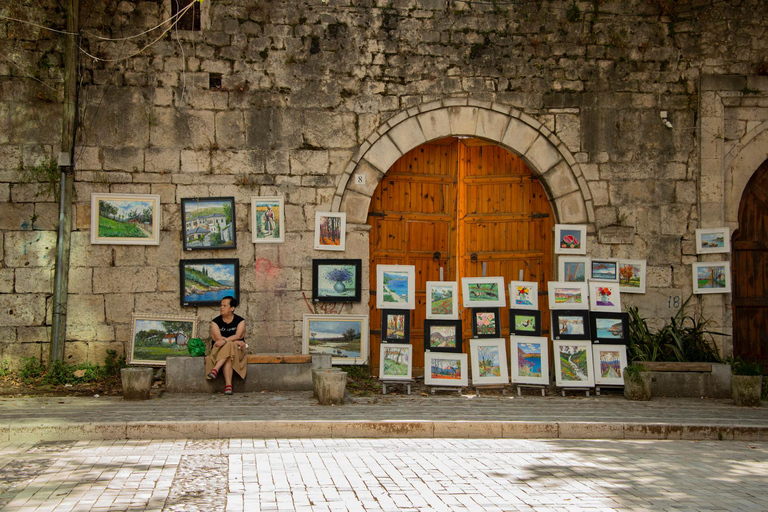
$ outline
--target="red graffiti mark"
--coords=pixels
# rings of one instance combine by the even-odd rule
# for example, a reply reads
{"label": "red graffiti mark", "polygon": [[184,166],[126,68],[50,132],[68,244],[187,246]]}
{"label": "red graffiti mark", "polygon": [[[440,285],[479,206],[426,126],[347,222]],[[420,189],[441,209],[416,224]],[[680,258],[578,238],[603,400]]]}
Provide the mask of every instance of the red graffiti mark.
{"label": "red graffiti mark", "polygon": [[272,263],[272,261],[266,258],[257,258],[254,263],[254,267],[256,274],[265,274],[269,277],[273,277],[277,276],[280,272],[280,267]]}
{"label": "red graffiti mark", "polygon": [[307,297],[305,292],[302,292],[303,298],[311,314],[342,314],[344,309],[344,303],[338,303],[318,302],[314,303]]}

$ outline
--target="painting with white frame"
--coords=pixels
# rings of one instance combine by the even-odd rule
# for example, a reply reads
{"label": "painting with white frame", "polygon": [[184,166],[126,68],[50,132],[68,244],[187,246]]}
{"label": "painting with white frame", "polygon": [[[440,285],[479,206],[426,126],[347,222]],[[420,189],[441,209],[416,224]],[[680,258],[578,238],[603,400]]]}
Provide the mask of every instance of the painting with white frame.
{"label": "painting with white frame", "polygon": [[344,251],[346,238],[346,213],[340,212],[316,212],[315,218],[314,249],[318,250],[337,251]]}
{"label": "painting with white frame", "polygon": [[508,285],[510,300],[510,308],[515,309],[525,309],[538,310],[538,282],[518,281],[511,281]]}
{"label": "painting with white frame", "polygon": [[646,260],[632,260],[618,259],[618,266],[620,291],[623,293],[638,293],[642,294],[646,293]]}
{"label": "painting with white frame", "polygon": [[587,257],[573,256],[566,255],[558,257],[558,277],[561,282],[586,282],[589,278],[591,267],[591,258]]}
{"label": "painting with white frame", "polygon": [[593,281],[614,282],[619,282],[619,274],[618,259],[592,259],[590,263],[590,275],[589,279]]}
{"label": "painting with white frame", "polygon": [[464,353],[451,353],[426,351],[424,354],[424,384],[430,386],[465,387],[468,385],[468,354]]}
{"label": "painting with white frame", "polygon": [[90,238],[91,244],[140,245],[159,245],[160,241],[161,219],[162,212],[160,195],[154,194],[133,194],[99,193],[93,192],[91,196],[91,227]]}
{"label": "painting with white frame", "polygon": [[332,356],[332,365],[361,365],[368,364],[369,340],[369,332],[368,315],[311,314],[303,315],[302,354],[327,354]]}
{"label": "painting with white frame", "polygon": [[554,355],[556,384],[560,387],[577,387],[581,388],[594,386],[594,372],[592,346],[591,342],[586,340],[573,340],[571,341],[553,341],[553,349]]}
{"label": "painting with white frame", "polygon": [[624,370],[627,365],[627,360],[626,345],[595,344],[592,348],[593,354],[593,363],[595,375],[595,385],[624,385]]}
{"label": "painting with white frame", "polygon": [[712,294],[731,293],[731,281],[730,262],[726,261],[720,261],[716,262],[696,262],[692,263],[692,281],[694,294]]}
{"label": "painting with white frame", "polygon": [[387,343],[381,344],[380,353],[379,380],[412,380],[412,353],[413,347],[409,344],[400,344]]}
{"label": "painting with white frame", "polygon": [[621,298],[620,287],[617,283],[599,282],[590,282],[589,285],[590,310],[604,312],[621,312]]}
{"label": "painting with white frame", "polygon": [[458,283],[454,281],[426,281],[426,319],[458,319]]}
{"label": "painting with white frame", "polygon": [[500,338],[489,338],[485,339],[471,339],[470,344],[472,367],[472,385],[499,384],[505,384],[509,383],[509,375],[507,362],[506,343],[504,339]]}
{"label": "painting with white frame", "polygon": [[548,296],[550,309],[589,309],[589,300],[587,283],[569,282],[557,281],[559,282],[548,282]]}
{"label": "painting with white frame", "polygon": [[462,277],[462,287],[463,303],[464,307],[506,307],[506,294],[504,284],[504,277],[499,276],[495,277]]}
{"label": "painting with white frame", "polygon": [[586,254],[587,236],[587,225],[580,225],[555,224],[555,243],[554,252],[557,254]]}
{"label": "painting with white frame", "polygon": [[718,253],[730,253],[731,249],[730,238],[730,229],[727,227],[721,227],[719,228],[711,228],[697,229],[695,233],[697,254]]}
{"label": "painting with white frame", "polygon": [[251,219],[252,241],[254,244],[259,243],[283,243],[285,240],[285,232],[286,226],[285,219],[284,196],[259,196],[251,198]]}
{"label": "painting with white frame", "polygon": [[378,264],[376,268],[377,277],[376,306],[379,309],[415,309],[415,265],[388,265]]}
{"label": "painting with white frame", "polygon": [[512,335],[510,339],[510,365],[512,374],[511,383],[549,385],[549,380],[548,338],[544,337],[518,336]]}

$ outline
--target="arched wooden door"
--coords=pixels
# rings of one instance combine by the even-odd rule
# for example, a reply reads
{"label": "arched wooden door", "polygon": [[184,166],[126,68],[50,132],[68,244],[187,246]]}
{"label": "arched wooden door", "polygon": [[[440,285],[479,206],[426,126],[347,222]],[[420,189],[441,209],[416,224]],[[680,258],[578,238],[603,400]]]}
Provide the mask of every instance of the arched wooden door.
{"label": "arched wooden door", "polygon": [[739,208],[739,227],[732,237],[733,312],[733,333],[734,355],[750,359],[757,359],[764,365],[768,365],[768,160],[754,174],[744,191]]}
{"label": "arched wooden door", "polygon": [[[419,146],[401,157],[384,176],[372,198],[369,211],[370,237],[370,280],[371,364],[374,374],[378,374],[381,314],[376,307],[376,268],[378,264],[415,265],[417,307],[411,314],[411,343],[414,348],[414,375],[423,373],[423,325],[426,313],[425,295],[426,281],[439,281],[442,267],[444,281],[460,281],[462,277],[482,276],[483,265],[487,276],[503,276],[507,282],[521,278],[538,282],[540,293],[544,292],[552,270],[552,229],[554,222],[552,210],[543,187],[519,157],[496,145],[477,139],[446,138]],[[546,295],[539,302],[544,330],[548,333],[549,319]],[[462,314],[465,341],[472,337],[469,312]],[[501,311],[502,336],[509,337],[507,308]]]}

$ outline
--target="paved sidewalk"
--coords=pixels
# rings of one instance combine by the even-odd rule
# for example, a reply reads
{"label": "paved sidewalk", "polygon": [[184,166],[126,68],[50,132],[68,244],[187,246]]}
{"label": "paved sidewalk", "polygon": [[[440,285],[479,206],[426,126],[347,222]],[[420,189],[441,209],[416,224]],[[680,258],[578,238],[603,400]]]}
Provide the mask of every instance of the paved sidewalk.
{"label": "paved sidewalk", "polygon": [[0,398],[0,441],[31,442],[45,440],[118,439],[231,438],[348,438],[361,437],[480,438],[520,438],[695,439],[768,441],[768,407],[739,408],[726,399],[655,398],[649,402],[632,402],[617,394],[587,397],[571,392],[571,396],[485,395],[471,398],[454,394],[418,395],[382,395],[352,398],[343,406],[319,406],[309,392],[262,392],[230,396],[165,394],[147,401],[127,402],[118,397]]}

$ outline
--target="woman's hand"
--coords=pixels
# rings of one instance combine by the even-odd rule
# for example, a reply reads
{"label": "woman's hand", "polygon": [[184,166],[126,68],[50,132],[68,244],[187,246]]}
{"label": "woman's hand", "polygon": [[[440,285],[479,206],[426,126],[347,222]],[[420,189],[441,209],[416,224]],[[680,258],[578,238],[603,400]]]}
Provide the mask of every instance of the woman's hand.
{"label": "woman's hand", "polygon": [[225,339],[220,339],[214,343],[214,346],[217,347],[221,347],[225,345],[226,341]]}
{"label": "woman's hand", "polygon": [[242,340],[237,340],[235,343],[238,345],[239,349],[244,350],[245,350],[246,346],[247,346],[245,342]]}

